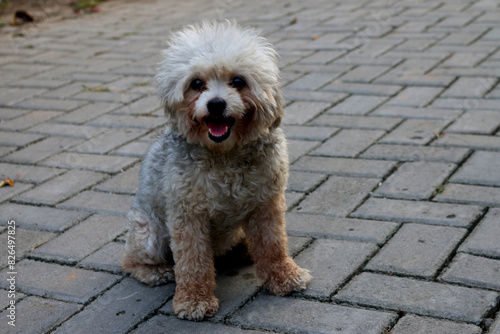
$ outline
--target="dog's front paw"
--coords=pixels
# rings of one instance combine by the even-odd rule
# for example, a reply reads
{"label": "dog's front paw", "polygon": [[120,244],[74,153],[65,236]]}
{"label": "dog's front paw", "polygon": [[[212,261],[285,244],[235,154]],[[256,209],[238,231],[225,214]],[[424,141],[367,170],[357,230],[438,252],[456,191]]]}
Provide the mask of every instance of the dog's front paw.
{"label": "dog's front paw", "polygon": [[201,299],[197,296],[192,300],[185,298],[181,302],[174,297],[173,308],[174,313],[180,318],[189,320],[200,321],[205,317],[210,317],[214,315],[218,310],[219,306],[218,299],[213,296],[209,296],[206,298]]}
{"label": "dog's front paw", "polygon": [[292,261],[293,265],[290,264],[284,267],[282,271],[278,272],[271,276],[267,284],[268,291],[275,295],[282,296],[290,294],[291,292],[304,290],[307,284],[312,278],[308,270],[299,267],[294,263]]}

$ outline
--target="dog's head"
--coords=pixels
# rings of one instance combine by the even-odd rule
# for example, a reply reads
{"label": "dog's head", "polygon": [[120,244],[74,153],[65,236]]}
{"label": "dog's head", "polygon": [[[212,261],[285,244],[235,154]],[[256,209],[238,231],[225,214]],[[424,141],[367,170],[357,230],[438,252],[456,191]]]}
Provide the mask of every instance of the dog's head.
{"label": "dog's head", "polygon": [[280,124],[283,113],[281,92],[279,84],[279,72],[276,62],[276,53],[269,43],[252,29],[242,29],[232,22],[205,22],[198,26],[191,26],[173,35],[169,42],[169,46],[164,52],[164,59],[161,63],[156,78],[164,105],[172,127],[186,137],[188,142],[202,144],[210,149],[222,152],[229,150],[239,143],[245,143],[255,140]]}

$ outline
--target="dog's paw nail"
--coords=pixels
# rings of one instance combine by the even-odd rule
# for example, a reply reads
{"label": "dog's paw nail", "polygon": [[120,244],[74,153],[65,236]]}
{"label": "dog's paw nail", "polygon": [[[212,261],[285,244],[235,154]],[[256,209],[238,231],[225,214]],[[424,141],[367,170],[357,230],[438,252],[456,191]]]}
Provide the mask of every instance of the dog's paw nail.
{"label": "dog's paw nail", "polygon": [[174,302],[174,312],[179,318],[189,320],[200,321],[207,317],[211,317],[217,312],[219,307],[217,298],[213,297],[206,300],[196,301]]}

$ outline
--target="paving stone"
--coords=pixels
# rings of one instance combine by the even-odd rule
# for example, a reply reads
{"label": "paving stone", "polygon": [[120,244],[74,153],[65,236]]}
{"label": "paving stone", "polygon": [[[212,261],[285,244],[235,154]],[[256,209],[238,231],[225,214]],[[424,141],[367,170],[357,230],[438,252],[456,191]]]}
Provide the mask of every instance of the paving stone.
{"label": "paving stone", "polygon": [[470,227],[481,214],[481,207],[472,205],[463,205],[442,203],[426,202],[419,202],[403,200],[386,199],[378,198],[370,198],[350,216],[354,218],[371,219],[384,220],[400,222],[408,222],[437,225],[460,227]]}
{"label": "paving stone", "polygon": [[123,279],[123,280],[83,309],[83,310],[59,327],[52,333],[86,333],[95,332],[104,333],[108,332],[121,333],[127,332],[133,328],[174,294],[174,284],[156,287],[150,287],[140,283],[134,279],[130,278]]}
{"label": "paving stone", "polygon": [[8,200],[34,187],[32,186],[34,185],[17,182],[13,187],[7,186],[5,186],[0,188],[0,203]]}
{"label": "paving stone", "polygon": [[[3,87],[0,96],[0,105],[5,106],[11,106],[18,102],[31,98],[33,96],[38,95],[44,92],[44,89],[36,88],[9,88]],[[31,107],[26,109],[32,109]]]}
{"label": "paving stone", "polygon": [[[20,300],[25,298],[27,296],[21,293],[17,292],[16,292],[14,297],[13,298],[9,298],[9,290],[1,289],[0,290],[0,310],[5,310],[10,304],[11,299],[17,303]],[[3,317],[3,315],[1,312],[0,315],[1,313]]]}
{"label": "paving stone", "polygon": [[387,97],[376,96],[358,95],[352,95],[326,112],[328,114],[356,115],[365,115],[372,111],[387,100]]}
{"label": "paving stone", "polygon": [[73,265],[114,239],[125,231],[127,227],[127,221],[125,218],[113,216],[93,215],[77,225],[71,228],[56,238],[38,248],[30,253],[30,257],[40,259]]}
{"label": "paving stone", "polygon": [[396,94],[404,87],[397,85],[372,84],[360,83],[350,83],[338,81],[337,80],[320,89],[323,91],[328,91],[341,92],[353,94],[358,95],[372,95],[391,96]]}
{"label": "paving stone", "polygon": [[468,288],[406,278],[368,273],[363,273],[354,279],[335,296],[335,300],[353,303],[357,305],[368,305],[396,311],[400,310],[426,316],[430,316],[458,321],[464,321],[479,325],[484,315],[495,305],[498,294],[490,291],[472,289]]}
{"label": "paving stone", "polygon": [[326,109],[332,105],[329,103],[319,102],[296,101],[290,105],[285,108],[285,116],[282,123],[286,125],[297,124],[301,125],[306,123],[315,117]]}
{"label": "paving stone", "polygon": [[237,327],[229,326],[216,323],[184,321],[179,319],[175,316],[166,316],[161,314],[155,316],[139,326],[134,332],[136,334],[142,334],[157,333],[161,332],[181,334],[204,333],[233,334],[250,334],[265,333],[260,331],[242,329]]}
{"label": "paving stone", "polygon": [[336,128],[317,126],[302,126],[290,125],[286,125],[282,127],[288,139],[292,139],[303,140],[310,140],[321,141],[325,140],[330,137],[334,134],[340,130]]}
{"label": "paving stone", "polygon": [[[378,78],[374,83],[377,84],[398,85],[413,86],[417,86],[417,88],[432,87],[446,87],[455,80],[455,76],[453,76],[448,73],[439,73],[434,70],[429,74],[396,75],[390,72]],[[422,90],[416,92],[426,96],[431,92]],[[419,105],[417,99],[411,100],[410,98],[411,104]],[[403,103],[409,103],[409,101],[398,101],[394,104],[400,105]]]}
{"label": "paving stone", "polygon": [[159,97],[155,95],[151,95],[140,99],[130,104],[124,106],[114,111],[113,114],[126,114],[143,115],[150,114],[157,110],[161,108],[160,101]]}
{"label": "paving stone", "polygon": [[9,162],[28,163],[35,163],[42,160],[63,150],[79,142],[79,139],[68,138],[54,137],[50,137],[42,140],[25,148],[8,155],[2,159]]}
{"label": "paving stone", "polygon": [[422,107],[426,106],[432,102],[438,95],[442,90],[442,88],[426,87],[407,87],[395,97],[391,99],[388,103],[390,105],[404,106],[411,107]]}
{"label": "paving stone", "polygon": [[378,139],[384,135],[386,131],[374,130],[343,129],[337,134],[335,136],[328,140],[318,148],[312,152],[312,154],[325,156],[348,157],[355,157]]}
{"label": "paving stone", "polygon": [[49,111],[34,111],[24,115],[8,121],[0,122],[0,129],[8,130],[12,131],[17,130],[17,131],[26,129],[33,126],[37,124],[59,116],[63,112]]}
{"label": "paving stone", "polygon": [[129,210],[133,196],[120,194],[115,194],[92,191],[84,191],[72,198],[58,205],[57,207],[69,209],[84,210],[96,213],[125,216]]}
{"label": "paving stone", "polygon": [[289,175],[288,181],[287,190],[301,192],[308,192],[312,190],[320,183],[326,179],[326,175],[311,173],[295,171],[291,171]]}
{"label": "paving stone", "polygon": [[106,244],[102,247],[93,253],[86,257],[78,263],[78,267],[91,270],[102,271],[106,271],[115,274],[121,274],[122,272],[120,264],[123,259],[124,248],[124,244],[119,242],[111,242]]}
{"label": "paving stone", "polygon": [[[16,310],[16,318],[15,327],[8,327],[7,333],[20,333],[24,334],[31,333],[48,333],[64,321],[83,308],[81,305],[41,298],[33,296],[30,296],[15,304]],[[9,318],[7,318],[8,310],[3,311],[0,316],[7,322]],[[7,329],[7,325],[3,328]]]}
{"label": "paving stone", "polygon": [[366,268],[370,270],[409,275],[430,279],[433,278],[465,235],[467,231],[465,229],[459,228],[418,224],[404,224],[401,229],[397,232],[378,254],[369,262]]}
{"label": "paving stone", "polygon": [[82,124],[90,121],[113,110],[118,108],[122,104],[114,102],[112,103],[104,102],[94,103],[88,104],[73,111],[64,114],[64,115],[53,120],[53,122],[67,123],[76,124]]}
{"label": "paving stone", "polygon": [[490,186],[500,186],[500,153],[494,152],[477,151],[469,158],[453,176],[450,181],[460,183],[472,184]]}
{"label": "paving stone", "polygon": [[407,59],[396,67],[391,70],[390,73],[393,74],[405,76],[412,75],[424,74],[430,71],[434,67],[438,65],[442,61],[439,59],[433,59],[413,58],[411,59]]}
{"label": "paving stone", "polygon": [[316,90],[330,82],[336,78],[340,74],[326,73],[318,73],[312,72],[314,73],[309,73],[288,85],[287,84],[287,88],[291,89],[306,90]]}
{"label": "paving stone", "polygon": [[500,218],[500,209],[490,209],[490,210],[482,221],[475,228],[472,233],[460,247],[459,251],[496,258],[500,258],[500,245],[497,237],[500,232],[500,226],[498,222]]}
{"label": "paving stone", "polygon": [[464,204],[472,204],[486,206],[500,206],[500,188],[496,187],[476,186],[472,185],[456,184],[451,183],[446,185],[444,191],[437,195],[434,200],[442,202],[448,202]]}
{"label": "paving stone", "polygon": [[115,155],[134,157],[142,158],[145,154],[150,145],[149,143],[138,142],[136,141],[122,146],[110,152],[110,154]]}
{"label": "paving stone", "polygon": [[500,124],[500,111],[488,111],[468,111],[464,114],[449,127],[446,131],[449,132],[463,133],[482,134],[494,134],[498,128]]}
{"label": "paving stone", "polygon": [[379,141],[383,143],[406,144],[412,144],[425,145],[435,138],[442,130],[445,127],[449,124],[449,121],[443,120],[426,120],[408,119],[401,124],[394,130]]}
{"label": "paving stone", "polygon": [[440,147],[424,146],[415,146],[391,144],[374,144],[359,156],[362,158],[401,161],[432,161],[458,163],[464,160],[469,153],[469,149]]}
{"label": "paving stone", "polygon": [[108,130],[110,128],[102,127],[94,127],[81,125],[67,124],[47,122],[34,126],[27,131],[29,132],[47,135],[69,137],[88,139],[98,135]]}
{"label": "paving stone", "polygon": [[124,128],[112,128],[72,148],[68,151],[74,152],[89,153],[104,154],[116,148],[145,134],[148,131],[144,129]]}
{"label": "paving stone", "polygon": [[[62,231],[72,226],[87,217],[89,213],[74,211],[62,210],[46,207],[39,207],[9,203],[0,205],[0,225],[6,226],[8,220],[15,220],[17,227],[41,230],[58,232]],[[43,216],[43,220],[39,218]]]}
{"label": "paving stone", "polygon": [[393,198],[410,199],[421,200],[430,199],[436,191],[437,187],[441,185],[455,169],[456,165],[447,163],[435,162],[418,161],[416,162],[407,162],[401,165],[377,190],[374,195],[379,196]]}
{"label": "paving stone", "polygon": [[298,158],[308,153],[320,145],[319,141],[294,140],[292,139],[293,140],[288,140],[288,152],[289,162],[291,163],[295,162]]}
{"label": "paving stone", "polygon": [[34,166],[11,164],[7,163],[0,163],[0,177],[2,180],[9,177],[15,181],[27,182],[36,183],[40,183],[52,178],[65,172],[66,170],[62,169],[50,168]]}
{"label": "paving stone", "polygon": [[135,194],[137,190],[139,177],[139,173],[141,165],[138,164],[133,167],[99,184],[94,189],[101,191],[107,192],[129,194]]}
{"label": "paving stone", "polygon": [[486,92],[490,90],[497,81],[498,80],[494,78],[476,77],[461,77],[447,90],[441,95],[444,97],[460,97],[458,98],[466,97],[479,98],[483,96]]}
{"label": "paving stone", "polygon": [[441,276],[441,280],[447,282],[463,284],[469,286],[496,290],[500,290],[500,261],[463,253],[459,253],[454,259],[445,272]]}
{"label": "paving stone", "polygon": [[64,152],[56,155],[42,162],[42,165],[54,167],[69,168],[88,169],[108,173],[117,173],[137,162],[138,159],[130,157],[111,156],[79,153]]}
{"label": "paving stone", "polygon": [[426,333],[445,334],[451,333],[458,334],[478,334],[482,333],[481,327],[469,324],[459,323],[443,320],[430,318],[426,318],[413,315],[406,315],[398,322],[391,332],[393,334],[405,334],[409,333],[416,334],[428,334]]}
{"label": "paving stone", "polygon": [[70,111],[75,109],[87,103],[86,101],[81,101],[57,100],[51,99],[34,98],[26,100],[13,104],[14,107],[19,108],[38,110],[45,110],[66,111]]}
{"label": "paving stone", "polygon": [[448,98],[444,97],[436,99],[432,104],[431,107],[437,108],[448,109],[459,109],[482,110],[499,110],[500,108],[496,99],[491,99],[469,98]]}
{"label": "paving stone", "polygon": [[167,121],[164,117],[160,118],[155,116],[148,116],[118,115],[114,115],[106,114],[108,115],[103,115],[85,124],[96,126],[121,127],[139,128],[150,129],[157,128],[165,125]]}
{"label": "paving stone", "polygon": [[[370,115],[375,116],[391,116],[409,118],[441,119],[445,120],[448,119],[453,120],[460,116],[462,112],[461,110],[440,109],[430,108],[420,108],[397,106],[387,105],[383,105],[371,113]],[[380,119],[385,119],[389,117],[385,117]]]}
{"label": "paving stone", "polygon": [[[15,243],[15,257],[17,261],[23,258],[27,254],[34,249],[54,238],[57,234],[50,232],[30,230],[22,228],[20,228],[16,221],[15,235],[13,235]],[[0,255],[2,259],[6,259],[0,264],[0,268],[3,268],[7,266],[8,250],[7,246],[8,244],[8,238],[9,234],[5,230],[0,236],[1,243],[5,245],[0,251]],[[6,222],[14,220],[14,218],[9,218]]]}
{"label": "paving stone", "polygon": [[287,234],[297,236],[308,236],[318,238],[324,238],[373,243],[382,244],[394,233],[399,224],[391,222],[333,217],[324,215],[310,214],[291,212],[286,214],[287,224]]}
{"label": "paving stone", "polygon": [[310,122],[309,124],[323,126],[334,126],[342,128],[362,129],[373,130],[385,130],[390,131],[401,122],[401,118],[389,117],[380,117],[358,116],[335,115],[323,114],[318,117]]}
{"label": "paving stone", "polygon": [[107,177],[104,174],[87,171],[75,170],[70,170],[64,174],[56,177],[40,185],[33,189],[26,192],[21,195],[16,197],[15,200],[34,204],[54,205],[101,181]]}
{"label": "paving stone", "polygon": [[369,178],[363,178],[341,177],[332,176],[316,190],[305,199],[300,205],[300,210],[305,212],[324,213],[340,217],[345,217],[355,208],[359,205],[362,201],[380,181],[379,179]]}
{"label": "paving stone", "polygon": [[0,145],[11,146],[16,146],[21,147],[32,143],[39,140],[45,136],[40,135],[24,133],[9,132],[5,131],[0,131]]}
{"label": "paving stone", "polygon": [[31,110],[26,110],[11,108],[4,108],[0,107],[0,119],[1,121],[5,121],[18,117],[22,116],[31,112]]}
{"label": "paving stone", "polygon": [[345,99],[348,95],[344,93],[324,92],[316,91],[294,90],[286,89],[286,86],[283,90],[284,95],[286,99],[294,101],[301,101],[320,102],[324,102],[332,104],[340,101]]}
{"label": "paving stone", "polygon": [[500,137],[488,136],[483,135],[463,134],[450,133],[446,133],[441,137],[437,139],[437,140],[433,145],[449,147],[466,147],[483,150],[500,150]]}
{"label": "paving stone", "polygon": [[294,207],[305,197],[304,193],[295,192],[291,192],[287,191],[285,195],[286,195],[286,203],[287,211],[288,211]]}
{"label": "paving stone", "polygon": [[371,66],[361,65],[350,71],[339,79],[343,82],[370,82],[391,68],[387,66]]}
{"label": "paving stone", "polygon": [[488,332],[488,334],[499,334],[500,332],[500,318],[497,318],[495,322],[493,324]]}
{"label": "paving stone", "polygon": [[301,158],[291,166],[291,170],[314,172],[318,172],[333,175],[359,177],[382,177],[388,174],[394,167],[396,163],[395,162],[375,160],[338,158],[320,157],[311,157],[307,156]]}
{"label": "paving stone", "polygon": [[230,323],[247,327],[290,333],[336,333],[340,331],[351,334],[357,333],[378,334],[395,318],[393,313],[360,309],[311,301],[263,295],[258,297],[231,318]]}
{"label": "paving stone", "polygon": [[[105,273],[89,271],[81,269],[69,267],[51,263],[46,263],[25,259],[16,264],[16,269],[18,273],[30,273],[30,275],[17,275],[16,288],[20,291],[29,294],[75,303],[85,303],[98,294],[110,287],[118,281],[121,277]],[[7,283],[5,279],[1,279],[0,286],[7,287]],[[4,278],[6,277],[8,270],[4,269],[0,274]]]}
{"label": "paving stone", "polygon": [[462,53],[456,53],[452,54],[450,58],[447,59],[444,63],[440,64],[440,67],[474,67],[487,57],[489,54],[481,52],[479,53],[473,53],[475,52],[469,53],[464,52]]}
{"label": "paving stone", "polygon": [[309,269],[314,278],[301,293],[307,296],[326,300],[348,279],[378,250],[377,246],[367,243],[338,240],[317,239],[304,251],[296,257],[296,263],[301,267]]}

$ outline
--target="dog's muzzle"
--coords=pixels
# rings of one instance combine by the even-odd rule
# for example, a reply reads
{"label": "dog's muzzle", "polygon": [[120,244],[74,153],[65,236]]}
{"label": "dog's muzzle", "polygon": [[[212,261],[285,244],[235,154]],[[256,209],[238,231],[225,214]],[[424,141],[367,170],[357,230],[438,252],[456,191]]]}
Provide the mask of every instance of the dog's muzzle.
{"label": "dog's muzzle", "polygon": [[235,123],[235,119],[232,117],[225,117],[224,112],[226,109],[226,102],[222,99],[218,98],[214,98],[207,103],[207,108],[209,112],[209,116],[205,118],[205,122],[208,128],[208,135],[211,140],[218,143],[223,141],[230,136],[230,130],[234,123]]}

